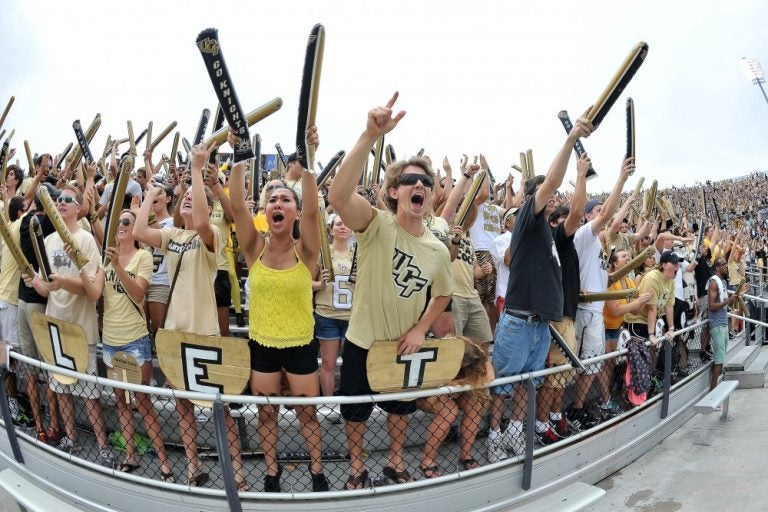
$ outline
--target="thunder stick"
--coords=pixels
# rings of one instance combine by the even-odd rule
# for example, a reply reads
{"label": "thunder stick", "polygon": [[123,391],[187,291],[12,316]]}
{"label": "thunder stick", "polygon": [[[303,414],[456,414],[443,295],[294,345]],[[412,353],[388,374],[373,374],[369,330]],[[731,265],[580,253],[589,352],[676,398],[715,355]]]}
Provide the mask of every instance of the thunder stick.
{"label": "thunder stick", "polygon": [[315,146],[307,143],[307,137],[306,132],[309,127],[316,124],[316,118],[323,58],[325,33],[323,25],[317,23],[312,29],[309,36],[306,49],[299,103],[298,119],[296,139],[296,151],[297,159],[302,168],[310,170],[314,169],[315,153]]}
{"label": "thunder stick", "polygon": [[653,255],[653,251],[655,247],[651,245],[639,253],[623,267],[618,270],[609,276],[608,284],[610,285],[618,281],[640,266],[647,258]]}
{"label": "thunder stick", "polygon": [[593,125],[598,126],[612,106],[621,94],[633,77],[643,62],[647,55],[648,51],[648,47],[647,43],[641,41],[633,48],[600,96],[588,113],[586,117]]}

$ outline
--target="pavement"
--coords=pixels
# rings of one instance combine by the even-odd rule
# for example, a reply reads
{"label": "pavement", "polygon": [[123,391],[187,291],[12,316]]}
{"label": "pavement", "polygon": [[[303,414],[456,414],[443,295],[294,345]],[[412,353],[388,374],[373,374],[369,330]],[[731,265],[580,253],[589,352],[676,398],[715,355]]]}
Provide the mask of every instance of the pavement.
{"label": "pavement", "polygon": [[[768,394],[768,388],[736,390],[730,397],[729,421],[720,421],[720,413],[695,416],[668,438],[628,466],[595,485],[607,490],[607,496],[597,504],[584,510],[588,512],[716,512],[768,512]],[[703,428],[709,428],[709,446],[699,445]]]}

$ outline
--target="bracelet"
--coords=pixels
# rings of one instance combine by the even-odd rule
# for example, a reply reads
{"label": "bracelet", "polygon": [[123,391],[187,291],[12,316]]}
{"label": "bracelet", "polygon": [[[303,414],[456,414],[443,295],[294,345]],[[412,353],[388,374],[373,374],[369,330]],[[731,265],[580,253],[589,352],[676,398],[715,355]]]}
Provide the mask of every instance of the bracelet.
{"label": "bracelet", "polygon": [[455,237],[451,239],[451,242],[452,244],[457,246],[460,245],[460,239],[457,241]]}
{"label": "bracelet", "polygon": [[470,179],[471,179],[471,175],[469,173],[465,172],[464,171],[463,175],[465,178]]}

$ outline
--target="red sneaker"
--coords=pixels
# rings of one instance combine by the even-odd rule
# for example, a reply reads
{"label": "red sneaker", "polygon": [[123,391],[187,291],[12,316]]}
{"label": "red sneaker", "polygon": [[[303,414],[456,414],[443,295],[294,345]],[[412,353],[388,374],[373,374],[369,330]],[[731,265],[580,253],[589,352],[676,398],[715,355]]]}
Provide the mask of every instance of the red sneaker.
{"label": "red sneaker", "polygon": [[47,434],[45,431],[41,430],[42,431],[37,431],[37,440],[47,444],[49,442]]}
{"label": "red sneaker", "polygon": [[63,434],[57,430],[53,429],[51,426],[46,432],[47,442],[54,445],[60,441],[63,436]]}

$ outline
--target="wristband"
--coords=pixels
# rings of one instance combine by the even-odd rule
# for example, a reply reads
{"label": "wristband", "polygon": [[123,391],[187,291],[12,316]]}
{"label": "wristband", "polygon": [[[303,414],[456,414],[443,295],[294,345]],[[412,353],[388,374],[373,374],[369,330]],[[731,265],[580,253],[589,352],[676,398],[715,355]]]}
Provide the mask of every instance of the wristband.
{"label": "wristband", "polygon": [[468,179],[471,179],[471,175],[470,174],[465,172],[464,174],[463,172],[463,176]]}

